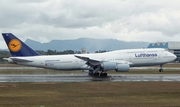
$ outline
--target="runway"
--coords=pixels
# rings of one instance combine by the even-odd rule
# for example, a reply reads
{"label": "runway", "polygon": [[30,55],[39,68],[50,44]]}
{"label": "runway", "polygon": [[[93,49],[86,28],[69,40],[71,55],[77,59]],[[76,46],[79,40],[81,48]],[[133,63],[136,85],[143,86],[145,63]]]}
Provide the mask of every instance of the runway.
{"label": "runway", "polygon": [[[12,70],[25,69],[25,70],[30,69],[42,69],[44,68],[30,67],[24,66],[26,67],[0,67],[0,70]],[[131,67],[130,69],[136,70],[140,69],[139,70],[145,69],[143,70],[150,69],[157,69],[158,71],[159,67]],[[180,67],[163,67],[163,69],[168,70],[180,70]]]}
{"label": "runway", "polygon": [[98,81],[102,81],[119,82],[141,82],[158,81],[174,81],[179,82],[180,80],[180,74],[109,74],[107,78],[93,77],[89,76],[86,74],[66,74],[50,75],[46,74],[48,75],[0,75],[0,82],[81,82]]}

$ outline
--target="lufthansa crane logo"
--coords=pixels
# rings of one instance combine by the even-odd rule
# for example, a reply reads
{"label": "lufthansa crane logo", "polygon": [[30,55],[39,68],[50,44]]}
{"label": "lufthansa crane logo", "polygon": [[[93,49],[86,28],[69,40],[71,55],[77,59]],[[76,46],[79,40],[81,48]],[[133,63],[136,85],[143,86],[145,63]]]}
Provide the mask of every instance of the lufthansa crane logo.
{"label": "lufthansa crane logo", "polygon": [[14,39],[10,41],[8,45],[9,49],[13,52],[17,52],[21,49],[22,45],[20,41],[16,39]]}

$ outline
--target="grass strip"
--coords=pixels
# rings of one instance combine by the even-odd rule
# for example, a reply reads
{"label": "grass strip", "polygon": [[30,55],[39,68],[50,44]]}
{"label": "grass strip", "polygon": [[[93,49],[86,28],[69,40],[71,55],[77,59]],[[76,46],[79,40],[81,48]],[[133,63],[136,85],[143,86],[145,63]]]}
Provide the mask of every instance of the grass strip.
{"label": "grass strip", "polygon": [[112,107],[179,107],[180,103],[180,87],[179,82],[83,82],[77,83],[79,82],[61,83],[53,83],[0,83],[0,107],[73,107]]}

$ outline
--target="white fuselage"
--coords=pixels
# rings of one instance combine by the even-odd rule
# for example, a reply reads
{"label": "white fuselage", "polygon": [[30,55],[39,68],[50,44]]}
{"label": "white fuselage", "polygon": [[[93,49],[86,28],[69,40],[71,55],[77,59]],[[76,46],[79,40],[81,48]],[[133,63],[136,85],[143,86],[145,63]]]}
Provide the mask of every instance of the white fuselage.
{"label": "white fuselage", "polygon": [[[85,54],[78,54],[76,55],[87,57],[101,61],[106,61],[120,63],[128,63],[131,67],[148,66],[157,65],[161,65],[170,62],[174,61],[176,58],[177,57],[173,54],[169,52],[164,49],[158,48],[154,48],[150,49],[132,49],[120,50],[103,53]],[[87,62],[76,57],[75,56],[75,55],[48,55],[46,56],[40,56],[22,57],[15,57],[17,58],[29,60],[33,61],[31,62],[16,62],[19,64],[25,65],[38,67],[45,68],[53,69],[66,70],[88,70],[90,69],[88,65],[85,63]]]}

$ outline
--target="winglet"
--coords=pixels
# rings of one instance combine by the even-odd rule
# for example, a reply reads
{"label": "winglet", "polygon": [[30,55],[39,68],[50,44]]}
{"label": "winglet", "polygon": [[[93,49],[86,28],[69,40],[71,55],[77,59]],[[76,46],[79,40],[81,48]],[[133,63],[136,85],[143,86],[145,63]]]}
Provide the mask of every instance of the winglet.
{"label": "winglet", "polygon": [[41,54],[39,54],[35,51],[32,49],[27,45],[11,33],[2,33],[2,35],[7,45],[9,50],[10,50],[10,52],[13,57],[18,56],[37,56]]}

